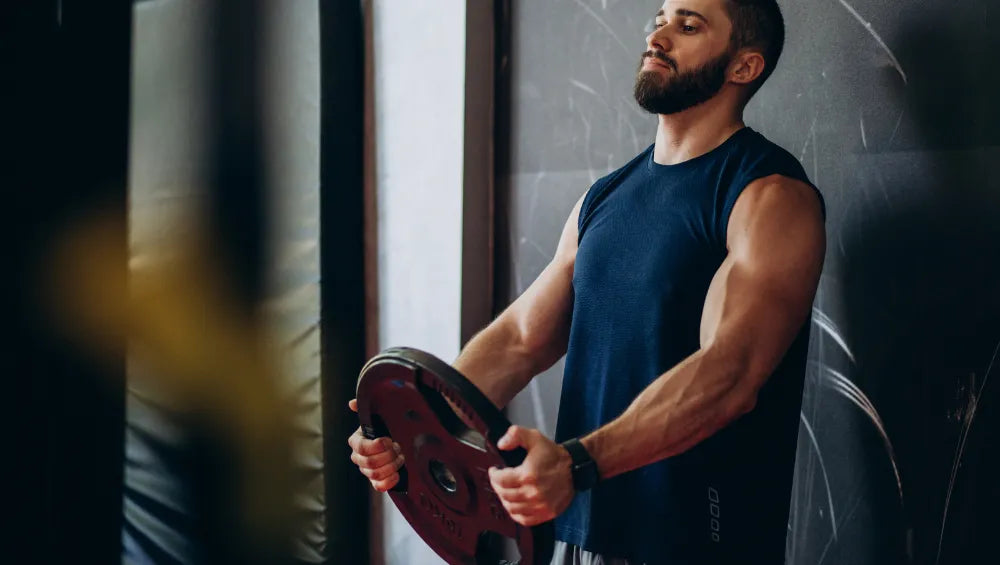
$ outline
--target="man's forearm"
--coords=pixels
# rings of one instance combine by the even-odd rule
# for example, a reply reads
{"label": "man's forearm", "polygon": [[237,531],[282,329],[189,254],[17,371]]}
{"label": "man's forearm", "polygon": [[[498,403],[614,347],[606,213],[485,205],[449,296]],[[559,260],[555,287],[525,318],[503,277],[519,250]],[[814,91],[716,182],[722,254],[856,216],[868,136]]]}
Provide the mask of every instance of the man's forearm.
{"label": "man's forearm", "polygon": [[534,375],[535,355],[524,342],[515,326],[499,319],[478,334],[467,344],[453,364],[455,368],[474,384],[499,408],[504,408],[518,392],[523,389]]}
{"label": "man's forearm", "polygon": [[686,451],[751,409],[755,400],[758,380],[747,374],[746,365],[726,356],[698,351],[650,384],[618,418],[583,438],[582,442],[597,464],[601,477],[605,479]]}

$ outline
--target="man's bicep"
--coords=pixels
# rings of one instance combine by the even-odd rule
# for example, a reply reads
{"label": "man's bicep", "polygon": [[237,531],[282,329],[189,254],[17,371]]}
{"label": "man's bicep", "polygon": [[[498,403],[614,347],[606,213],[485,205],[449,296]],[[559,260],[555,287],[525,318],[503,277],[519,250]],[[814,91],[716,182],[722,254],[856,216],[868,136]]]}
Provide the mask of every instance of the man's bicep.
{"label": "man's bicep", "polygon": [[746,365],[746,370],[761,379],[766,378],[778,364],[809,316],[825,254],[825,238],[822,214],[818,198],[809,185],[781,177],[772,177],[758,182],[747,189],[734,208],[729,227],[729,254],[713,280],[706,300],[702,323],[702,346],[721,350]]}

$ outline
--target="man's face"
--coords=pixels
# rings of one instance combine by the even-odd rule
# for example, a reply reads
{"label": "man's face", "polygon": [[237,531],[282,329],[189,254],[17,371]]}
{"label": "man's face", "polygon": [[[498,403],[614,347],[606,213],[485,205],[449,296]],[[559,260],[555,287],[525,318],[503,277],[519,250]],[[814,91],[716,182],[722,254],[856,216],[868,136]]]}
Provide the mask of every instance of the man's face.
{"label": "man's face", "polygon": [[730,48],[731,24],[723,3],[727,0],[667,0],[656,15],[654,31],[647,37],[647,50],[642,56],[634,88],[635,98],[641,107],[652,113],[671,114],[682,111],[706,101],[716,95],[725,83],[728,69],[733,54]]}

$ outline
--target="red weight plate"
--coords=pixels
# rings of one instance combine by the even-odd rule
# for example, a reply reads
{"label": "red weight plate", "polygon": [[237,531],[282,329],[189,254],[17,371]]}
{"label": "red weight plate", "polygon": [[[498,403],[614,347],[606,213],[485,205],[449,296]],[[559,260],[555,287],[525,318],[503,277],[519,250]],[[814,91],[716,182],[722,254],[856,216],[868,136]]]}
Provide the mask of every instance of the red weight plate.
{"label": "red weight plate", "polygon": [[[494,565],[502,561],[497,551],[500,535],[512,539],[518,547],[521,565],[543,565],[549,562],[553,548],[553,525],[549,523],[530,528],[520,526],[509,517],[490,485],[487,472],[491,466],[506,467],[519,465],[525,457],[525,450],[499,451],[495,444],[511,425],[499,410],[470,382],[448,364],[427,353],[408,348],[393,348],[383,352],[369,361],[363,369],[357,385],[358,414],[365,435],[371,438],[388,436],[400,445],[406,461],[399,486],[388,493],[400,511],[425,542],[451,565]],[[463,418],[458,418],[448,401],[462,413]]]}

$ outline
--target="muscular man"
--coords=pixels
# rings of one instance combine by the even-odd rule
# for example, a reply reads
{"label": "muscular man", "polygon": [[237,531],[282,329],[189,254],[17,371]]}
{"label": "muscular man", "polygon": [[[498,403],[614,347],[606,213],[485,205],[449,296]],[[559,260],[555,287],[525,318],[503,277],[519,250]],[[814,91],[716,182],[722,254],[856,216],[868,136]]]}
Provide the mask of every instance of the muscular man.
{"label": "muscular man", "polygon": [[[490,481],[513,519],[526,526],[556,519],[557,546],[553,563],[782,564],[809,332],[808,320],[825,253],[823,200],[794,157],[742,123],[743,107],[773,70],[783,46],[783,21],[775,0],[667,0],[656,15],[634,87],[638,105],[659,117],[655,143],[622,168],[597,181],[575,205],[564,228],[553,260],[522,295],[468,344],[453,365],[502,408],[536,375],[567,356],[555,442],[535,430],[513,426],[499,442],[500,449],[527,448],[527,457],[520,467],[491,470]],[[396,484],[400,462],[387,439],[367,441],[357,434],[351,437],[352,458],[380,492]]]}

